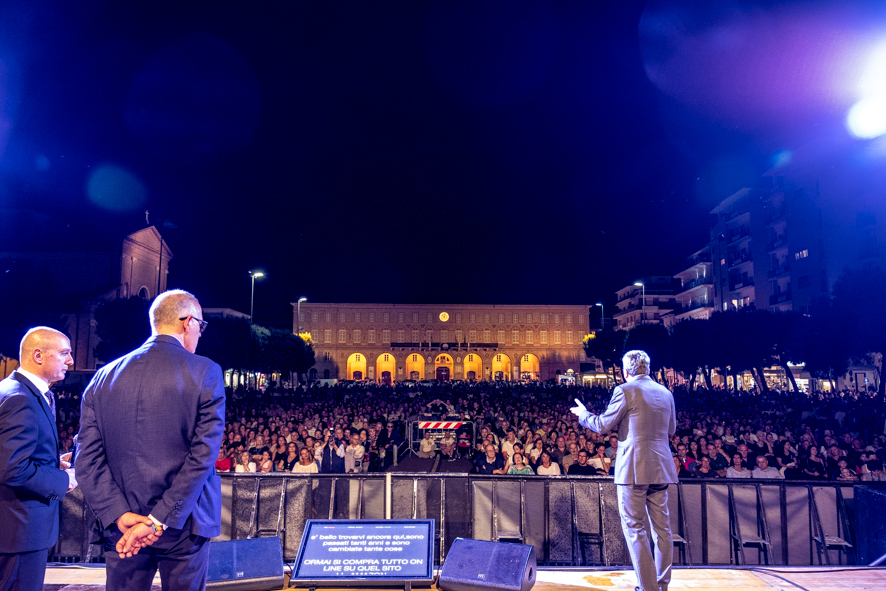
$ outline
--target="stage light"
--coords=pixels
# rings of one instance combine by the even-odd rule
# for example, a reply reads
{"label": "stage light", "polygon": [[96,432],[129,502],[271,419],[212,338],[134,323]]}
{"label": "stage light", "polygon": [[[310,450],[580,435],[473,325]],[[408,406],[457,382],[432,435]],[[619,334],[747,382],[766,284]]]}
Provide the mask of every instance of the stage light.
{"label": "stage light", "polygon": [[847,126],[849,130],[856,138],[869,139],[877,137],[886,133],[886,97],[866,98],[852,106],[847,116]]}

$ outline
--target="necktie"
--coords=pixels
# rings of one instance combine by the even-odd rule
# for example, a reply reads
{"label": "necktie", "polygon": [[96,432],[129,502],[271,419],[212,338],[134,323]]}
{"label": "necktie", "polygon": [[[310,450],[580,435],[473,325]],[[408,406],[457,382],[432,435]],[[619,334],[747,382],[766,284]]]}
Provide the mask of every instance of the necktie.
{"label": "necktie", "polygon": [[55,394],[51,389],[46,392],[46,396],[49,402],[49,406],[52,413],[53,419],[55,422],[56,418],[56,409]]}

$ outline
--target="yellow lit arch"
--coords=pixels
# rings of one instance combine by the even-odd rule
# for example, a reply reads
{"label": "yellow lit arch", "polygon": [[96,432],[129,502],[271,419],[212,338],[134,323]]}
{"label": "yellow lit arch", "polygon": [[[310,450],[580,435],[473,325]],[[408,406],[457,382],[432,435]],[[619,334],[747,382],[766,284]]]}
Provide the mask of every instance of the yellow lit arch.
{"label": "yellow lit arch", "polygon": [[498,353],[493,356],[492,363],[492,379],[498,381],[504,380],[505,381],[510,381],[511,377],[511,361],[509,356],[502,353]]}
{"label": "yellow lit arch", "polygon": [[540,378],[540,365],[538,357],[530,352],[521,357],[520,362],[520,371],[522,379],[539,380]]}
{"label": "yellow lit arch", "polygon": [[465,356],[464,363],[464,376],[466,380],[479,380],[483,379],[483,363],[479,354],[472,353]]}
{"label": "yellow lit arch", "polygon": [[435,360],[435,378],[441,381],[448,381],[451,379],[453,372],[453,358],[449,355],[444,353],[437,356]]}
{"label": "yellow lit arch", "polygon": [[352,380],[361,380],[366,378],[367,361],[365,355],[358,353],[352,353],[347,360],[347,372],[346,370],[347,379]]}
{"label": "yellow lit arch", "polygon": [[384,353],[379,355],[376,361],[376,373],[377,379],[380,383],[391,384],[396,377],[396,361],[393,354],[388,353]]}
{"label": "yellow lit arch", "polygon": [[406,379],[420,380],[425,378],[425,361],[422,355],[418,354],[408,354],[405,365],[406,371]]}

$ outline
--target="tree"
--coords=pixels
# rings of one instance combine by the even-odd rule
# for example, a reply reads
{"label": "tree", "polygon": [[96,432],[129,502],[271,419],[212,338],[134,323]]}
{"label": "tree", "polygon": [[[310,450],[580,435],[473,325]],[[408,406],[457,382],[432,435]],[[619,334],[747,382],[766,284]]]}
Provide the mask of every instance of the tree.
{"label": "tree", "polygon": [[855,360],[870,363],[876,368],[879,384],[878,393],[881,398],[886,397],[886,386],[883,379],[883,354],[886,350],[886,317],[876,308],[886,291],[886,272],[878,268],[869,269],[853,269],[845,271],[834,284],[831,311],[838,326],[846,334],[849,356]]}
{"label": "tree", "polygon": [[247,350],[250,345],[249,340],[251,336],[250,325],[248,320],[238,318],[223,317],[210,319],[206,329],[199,342],[198,353],[211,359],[219,364],[223,369],[236,368],[247,368]]}
{"label": "tree", "polygon": [[252,338],[247,365],[248,369],[259,370],[266,373],[280,372],[305,373],[314,363],[314,353],[312,345],[307,343],[300,337],[284,329],[267,328],[252,324],[251,329]]}
{"label": "tree", "polygon": [[96,328],[96,334],[101,340],[95,348],[95,356],[102,361],[109,362],[126,354],[142,345],[151,335],[150,323],[148,313],[151,303],[137,296],[129,298],[119,298],[101,303],[95,310]]}
{"label": "tree", "polygon": [[802,324],[799,338],[800,354],[808,372],[818,379],[826,379],[830,381],[832,389],[836,389],[836,379],[848,372],[849,356],[849,348],[846,331],[840,329],[830,298],[823,297],[813,302],[811,309],[811,318]]}
{"label": "tree", "polygon": [[605,371],[608,373],[613,370],[616,365],[619,364],[624,352],[624,345],[626,334],[624,331],[618,331],[610,329],[596,331],[584,339],[583,343],[586,355],[600,360],[603,365]]}
{"label": "tree", "polygon": [[711,376],[710,331],[710,324],[708,320],[689,319],[677,323],[671,330],[671,341],[672,361],[674,369],[690,379],[690,389],[692,389],[699,369],[701,369],[708,389],[712,388]]}
{"label": "tree", "polygon": [[672,366],[670,333],[662,324],[642,324],[633,328],[627,333],[624,344],[624,351],[643,350],[649,355],[654,367],[658,367],[660,374],[660,381],[664,383],[664,369]]}

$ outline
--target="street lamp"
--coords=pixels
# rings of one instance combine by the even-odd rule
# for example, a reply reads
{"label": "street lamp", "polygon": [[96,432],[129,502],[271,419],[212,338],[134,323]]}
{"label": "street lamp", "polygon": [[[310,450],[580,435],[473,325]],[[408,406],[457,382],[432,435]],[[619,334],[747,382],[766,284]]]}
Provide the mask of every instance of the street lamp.
{"label": "street lamp", "polygon": [[307,297],[300,297],[297,301],[297,315],[298,329],[298,333],[301,334],[302,332],[301,320],[300,309],[300,303],[307,301]]}
{"label": "street lamp", "polygon": [[251,288],[250,311],[250,323],[253,323],[254,301],[254,287],[256,278],[260,278],[265,276],[264,272],[258,271],[249,271],[251,278]]}
{"label": "street lamp", "polygon": [[641,324],[645,324],[645,284],[642,282],[635,282],[634,285],[642,288],[642,303],[641,320]]}
{"label": "street lamp", "polygon": [[601,330],[605,330],[605,326],[604,322],[605,314],[604,304],[600,302],[599,302],[594,305],[600,307],[601,307]]}

